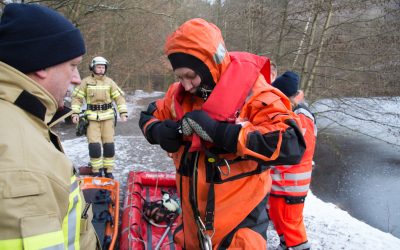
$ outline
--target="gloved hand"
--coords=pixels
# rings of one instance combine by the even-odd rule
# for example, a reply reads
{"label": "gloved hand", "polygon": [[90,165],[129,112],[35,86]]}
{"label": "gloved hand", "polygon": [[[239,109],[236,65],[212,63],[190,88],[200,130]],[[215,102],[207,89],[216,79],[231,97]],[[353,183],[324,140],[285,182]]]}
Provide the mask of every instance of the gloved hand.
{"label": "gloved hand", "polygon": [[159,122],[150,127],[149,134],[155,143],[159,144],[163,149],[170,153],[177,152],[183,142],[182,134],[179,131],[180,127],[179,123],[172,120],[164,120],[166,121]]}
{"label": "gloved hand", "polygon": [[183,134],[187,136],[191,135],[195,133],[201,137],[205,141],[211,142],[227,151],[232,153],[236,152],[237,146],[238,137],[241,127],[240,125],[226,123],[224,122],[219,122],[213,119],[205,112],[201,110],[196,110],[186,114],[182,120],[182,130]]}

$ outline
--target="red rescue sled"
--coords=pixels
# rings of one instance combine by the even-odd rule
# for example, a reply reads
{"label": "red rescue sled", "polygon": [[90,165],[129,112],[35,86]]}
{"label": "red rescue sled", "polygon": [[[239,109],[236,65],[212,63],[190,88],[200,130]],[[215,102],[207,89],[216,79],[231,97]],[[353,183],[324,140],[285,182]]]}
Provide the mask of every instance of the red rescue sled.
{"label": "red rescue sled", "polygon": [[[157,217],[153,220],[154,215],[158,215],[159,210],[158,205],[163,204],[163,200],[168,196],[175,197],[174,202],[177,201],[177,206],[179,209],[179,202],[177,197],[176,186],[175,173],[155,172],[135,172],[131,171],[128,176],[125,200],[124,199],[120,240],[120,249],[125,250],[129,249],[142,250],[163,249],[161,250],[174,249],[182,249],[173,243],[173,233],[177,225],[177,218],[179,211],[169,214],[169,209],[166,216]],[[161,210],[166,208],[164,206]]]}

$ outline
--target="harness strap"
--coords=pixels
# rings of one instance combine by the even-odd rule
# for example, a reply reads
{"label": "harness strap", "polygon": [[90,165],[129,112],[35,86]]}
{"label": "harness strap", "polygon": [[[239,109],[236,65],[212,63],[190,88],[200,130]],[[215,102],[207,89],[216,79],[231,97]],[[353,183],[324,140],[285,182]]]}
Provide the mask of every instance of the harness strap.
{"label": "harness strap", "polygon": [[215,205],[215,195],[214,182],[211,182],[209,187],[207,201],[205,213],[205,226],[206,230],[214,230],[214,225]]}

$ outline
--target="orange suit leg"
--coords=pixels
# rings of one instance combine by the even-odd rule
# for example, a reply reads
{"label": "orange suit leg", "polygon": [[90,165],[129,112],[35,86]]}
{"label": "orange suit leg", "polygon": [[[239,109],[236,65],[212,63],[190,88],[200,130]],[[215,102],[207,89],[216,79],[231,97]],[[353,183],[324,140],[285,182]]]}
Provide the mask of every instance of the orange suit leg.
{"label": "orange suit leg", "polygon": [[299,245],[307,241],[307,237],[303,220],[303,213],[304,203],[296,204],[287,204],[284,197],[270,196],[270,201],[269,214],[272,221],[279,236],[283,234],[287,247],[291,247]]}

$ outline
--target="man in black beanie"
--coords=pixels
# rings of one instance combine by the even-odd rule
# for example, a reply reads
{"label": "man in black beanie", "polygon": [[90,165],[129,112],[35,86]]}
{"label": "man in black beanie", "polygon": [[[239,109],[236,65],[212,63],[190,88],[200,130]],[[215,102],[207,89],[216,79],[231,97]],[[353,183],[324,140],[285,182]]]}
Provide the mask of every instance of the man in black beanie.
{"label": "man in black beanie", "polygon": [[82,214],[86,205],[74,174],[72,163],[63,153],[59,138],[51,131],[51,127],[62,119],[71,114],[63,105],[63,100],[68,88],[72,84],[80,84],[81,79],[77,68],[86,50],[83,38],[80,32],[70,21],[54,10],[37,4],[9,4],[4,7],[0,22],[0,115],[4,121],[0,123],[0,190],[0,249],[64,249],[68,248],[97,249],[97,240],[91,221],[92,215],[91,210]]}
{"label": "man in black beanie", "polygon": [[313,157],[315,149],[317,130],[315,117],[304,101],[304,94],[299,88],[300,78],[298,74],[292,71],[287,71],[276,79],[272,84],[288,97],[295,113],[299,116],[302,126],[303,134],[306,144],[306,150],[299,164],[291,165],[276,165],[271,168],[272,185],[269,202],[269,214],[276,231],[280,238],[279,250],[295,249],[302,250],[308,250],[312,247],[308,240],[303,219],[303,212],[305,199],[308,192],[311,180]]}
{"label": "man in black beanie", "polygon": [[272,85],[282,91],[286,96],[290,98],[290,97],[295,96],[299,89],[299,78],[298,74],[292,71],[286,71],[286,72],[277,78],[272,83]]}

